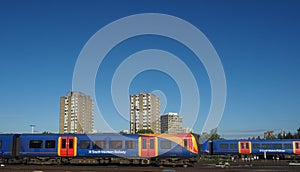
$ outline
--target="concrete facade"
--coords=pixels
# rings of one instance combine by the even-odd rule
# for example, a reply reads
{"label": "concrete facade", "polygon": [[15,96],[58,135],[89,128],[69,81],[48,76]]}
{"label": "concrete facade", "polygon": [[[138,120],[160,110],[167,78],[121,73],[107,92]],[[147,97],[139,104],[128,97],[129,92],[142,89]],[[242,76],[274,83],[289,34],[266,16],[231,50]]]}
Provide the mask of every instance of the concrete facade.
{"label": "concrete facade", "polygon": [[183,125],[182,116],[176,113],[167,113],[161,116],[161,132],[164,133],[175,134],[184,132],[183,131]]}
{"label": "concrete facade", "polygon": [[144,92],[142,92],[136,95],[130,95],[130,133],[134,134],[138,132],[139,130],[144,129],[150,129],[155,133],[161,133],[160,114],[160,99],[153,94],[151,94]]}
{"label": "concrete facade", "polygon": [[86,133],[91,133],[93,132],[94,122],[94,107],[93,100],[88,96],[80,92],[68,92],[66,96],[60,97],[60,116],[59,133],[77,133],[81,134]]}

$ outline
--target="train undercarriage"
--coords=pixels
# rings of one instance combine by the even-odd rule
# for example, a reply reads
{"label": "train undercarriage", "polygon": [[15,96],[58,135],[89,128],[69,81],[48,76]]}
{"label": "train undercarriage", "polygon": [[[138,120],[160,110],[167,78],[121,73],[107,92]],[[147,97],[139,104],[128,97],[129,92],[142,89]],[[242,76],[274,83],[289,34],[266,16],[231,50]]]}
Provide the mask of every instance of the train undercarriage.
{"label": "train undercarriage", "polygon": [[0,164],[17,164],[40,165],[141,165],[174,166],[185,166],[183,165],[192,166],[196,161],[197,163],[197,158],[187,158],[189,159],[176,157],[160,158],[147,158],[131,159],[119,157],[12,157],[6,158],[8,157],[3,157],[1,158],[0,159]]}

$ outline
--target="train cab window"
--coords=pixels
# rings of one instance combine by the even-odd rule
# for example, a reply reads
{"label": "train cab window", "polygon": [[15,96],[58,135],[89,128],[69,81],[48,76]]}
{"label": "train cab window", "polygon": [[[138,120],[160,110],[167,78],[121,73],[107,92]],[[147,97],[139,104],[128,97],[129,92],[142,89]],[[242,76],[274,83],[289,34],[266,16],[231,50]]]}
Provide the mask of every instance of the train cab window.
{"label": "train cab window", "polygon": [[241,143],[241,149],[244,149],[244,143]]}
{"label": "train cab window", "polygon": [[97,140],[93,142],[93,149],[105,149],[106,147],[106,141],[104,140]]}
{"label": "train cab window", "polygon": [[282,144],[273,144],[273,148],[276,149],[282,149]]}
{"label": "train cab window", "polygon": [[284,145],[284,149],[292,149],[292,144],[288,143],[285,143]]}
{"label": "train cab window", "polygon": [[45,144],[45,148],[55,148],[55,144],[56,146],[55,141],[56,140],[46,140]]}
{"label": "train cab window", "polygon": [[42,144],[43,146],[43,141],[41,140],[30,140],[29,147],[30,148],[42,148],[43,147]]}
{"label": "train cab window", "polygon": [[154,149],[154,139],[150,139],[150,149]]}
{"label": "train cab window", "polygon": [[171,149],[171,141],[167,140],[162,140],[160,143],[160,148],[163,149]]}
{"label": "train cab window", "polygon": [[146,140],[142,140],[142,149],[146,149]]}
{"label": "train cab window", "polygon": [[2,148],[2,140],[0,140],[0,148]]}
{"label": "train cab window", "polygon": [[113,140],[115,141],[110,141],[109,144],[109,148],[112,149],[122,149],[122,141],[120,140]]}
{"label": "train cab window", "polygon": [[128,149],[136,149],[136,142],[134,141],[128,140],[126,141],[125,142],[125,148]]}
{"label": "train cab window", "polygon": [[299,149],[299,143],[296,143],[295,145],[296,149]]}
{"label": "train cab window", "polygon": [[271,148],[271,144],[262,144],[262,149],[270,149]]}
{"label": "train cab window", "polygon": [[230,149],[237,149],[237,144],[230,144]]}
{"label": "train cab window", "polygon": [[90,140],[80,140],[80,149],[90,149]]}
{"label": "train cab window", "polygon": [[254,145],[253,143],[253,148],[258,149],[260,149],[260,144],[255,143]]}
{"label": "train cab window", "polygon": [[220,144],[220,149],[228,149],[228,144],[222,144],[224,143]]}

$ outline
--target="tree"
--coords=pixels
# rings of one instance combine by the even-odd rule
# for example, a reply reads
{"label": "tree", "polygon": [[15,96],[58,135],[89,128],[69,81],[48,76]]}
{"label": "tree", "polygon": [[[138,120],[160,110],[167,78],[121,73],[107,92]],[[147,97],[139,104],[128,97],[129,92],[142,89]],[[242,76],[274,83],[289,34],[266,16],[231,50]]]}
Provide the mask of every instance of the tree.
{"label": "tree", "polygon": [[293,134],[292,136],[291,132],[288,132],[285,137],[285,139],[293,139]]}
{"label": "tree", "polygon": [[222,138],[219,134],[215,133],[211,135],[209,139],[210,140],[222,140],[225,138]]}
{"label": "tree", "polygon": [[279,133],[277,137],[279,139],[284,139],[284,134],[283,133]]}
{"label": "tree", "polygon": [[297,132],[294,137],[296,139],[300,139],[300,126],[297,130]]}
{"label": "tree", "polygon": [[137,132],[139,134],[154,134],[154,132],[150,129],[142,129]]}

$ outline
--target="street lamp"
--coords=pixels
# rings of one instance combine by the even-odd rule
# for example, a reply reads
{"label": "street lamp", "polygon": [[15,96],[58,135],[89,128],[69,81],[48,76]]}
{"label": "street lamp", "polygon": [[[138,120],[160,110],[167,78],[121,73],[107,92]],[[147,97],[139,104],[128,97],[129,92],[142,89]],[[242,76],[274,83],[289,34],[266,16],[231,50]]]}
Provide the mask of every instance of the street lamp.
{"label": "street lamp", "polygon": [[30,126],[32,130],[32,135],[34,132],[34,127],[36,127],[36,125],[31,124]]}

